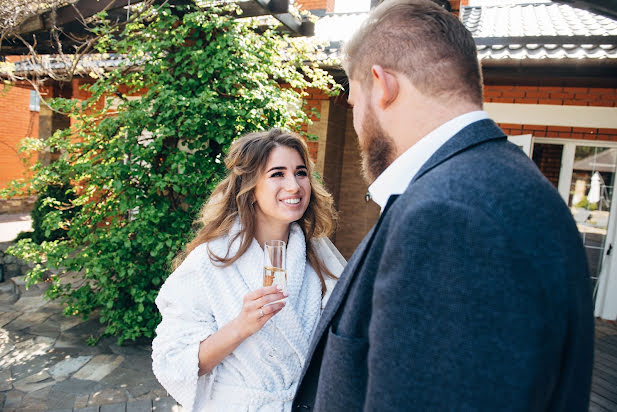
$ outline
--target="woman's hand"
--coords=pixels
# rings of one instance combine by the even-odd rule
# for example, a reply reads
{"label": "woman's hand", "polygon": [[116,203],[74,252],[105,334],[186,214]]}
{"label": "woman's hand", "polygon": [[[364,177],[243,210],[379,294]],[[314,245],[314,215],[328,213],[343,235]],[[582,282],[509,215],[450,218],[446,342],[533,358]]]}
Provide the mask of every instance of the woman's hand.
{"label": "woman's hand", "polygon": [[252,291],[244,296],[242,310],[237,317],[200,343],[198,355],[199,360],[198,369],[199,376],[210,372],[239,345],[247,338],[262,328],[264,324],[285,306],[285,301],[271,303],[285,298],[289,295],[281,291],[278,286],[271,286]]}
{"label": "woman's hand", "polygon": [[285,305],[286,301],[274,302],[285,298],[289,295],[283,292],[280,286],[275,285],[258,289],[248,293],[244,296],[242,309],[240,313],[233,321],[236,325],[237,329],[240,334],[242,339],[246,339],[261,329],[267,321],[283,309]]}

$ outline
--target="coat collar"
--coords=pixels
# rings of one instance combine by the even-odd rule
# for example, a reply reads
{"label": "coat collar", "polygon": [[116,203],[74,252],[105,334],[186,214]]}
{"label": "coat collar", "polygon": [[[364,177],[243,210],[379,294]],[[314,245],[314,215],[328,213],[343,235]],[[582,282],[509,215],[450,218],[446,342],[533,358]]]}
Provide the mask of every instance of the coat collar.
{"label": "coat collar", "polygon": [[[311,359],[322,336],[326,331],[344,299],[358,268],[364,260],[368,247],[372,242],[374,235],[378,229],[388,211],[400,195],[392,195],[375,225],[364,238],[352,256],[340,277],[331,295],[319,321],[307,355],[307,359]],[[300,380],[301,381],[305,374],[309,363],[305,363]]]}
{"label": "coat collar", "polygon": [[484,142],[492,140],[502,139],[506,137],[504,133],[496,124],[492,119],[485,119],[472,123],[464,128],[440,147],[425,163],[411,181],[409,187],[422,176],[435,167],[459,153]]}

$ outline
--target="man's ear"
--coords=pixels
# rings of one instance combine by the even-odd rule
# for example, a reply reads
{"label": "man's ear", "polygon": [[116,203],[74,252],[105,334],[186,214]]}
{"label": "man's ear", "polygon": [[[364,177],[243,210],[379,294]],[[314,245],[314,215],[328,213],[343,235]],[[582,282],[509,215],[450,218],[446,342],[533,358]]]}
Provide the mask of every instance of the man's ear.
{"label": "man's ear", "polygon": [[398,96],[400,88],[398,80],[396,76],[379,65],[373,65],[371,69],[372,71],[373,87],[374,89],[372,94],[375,98],[375,103],[382,109],[386,109]]}

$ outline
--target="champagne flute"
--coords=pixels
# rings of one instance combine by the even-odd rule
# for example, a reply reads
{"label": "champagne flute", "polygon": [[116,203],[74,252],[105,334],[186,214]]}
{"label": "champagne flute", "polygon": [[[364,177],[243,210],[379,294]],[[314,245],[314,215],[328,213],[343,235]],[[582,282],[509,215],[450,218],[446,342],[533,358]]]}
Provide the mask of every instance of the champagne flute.
{"label": "champagne flute", "polygon": [[286,245],[284,241],[278,240],[269,240],[264,243],[264,271],[263,286],[281,285],[283,292],[287,291],[286,258]]}

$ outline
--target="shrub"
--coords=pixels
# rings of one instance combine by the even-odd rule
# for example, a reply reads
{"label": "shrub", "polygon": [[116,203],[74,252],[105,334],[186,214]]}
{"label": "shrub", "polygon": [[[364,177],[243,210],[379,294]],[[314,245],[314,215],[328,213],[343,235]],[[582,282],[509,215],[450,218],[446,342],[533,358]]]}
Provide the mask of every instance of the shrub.
{"label": "shrub", "polygon": [[[224,173],[223,156],[233,139],[244,133],[276,127],[299,130],[302,123],[309,121],[300,104],[309,86],[335,92],[334,80],[313,63],[312,45],[303,40],[292,40],[272,30],[264,31],[251,21],[234,19],[229,11],[210,5],[179,6],[166,2],[155,9],[143,10],[143,18],[127,25],[118,37],[103,24],[94,30],[101,36],[97,51],[119,53],[126,57],[126,63],[110,73],[101,74],[87,90],[92,95],[85,102],[57,98],[51,102],[54,109],[70,113],[74,120],[72,129],[59,131],[45,141],[32,139],[26,149],[38,150],[42,147],[62,154],[58,160],[47,166],[35,164],[31,186],[49,193],[42,204],[57,207],[43,214],[45,231],[60,236],[46,239],[39,244],[28,239],[21,240],[10,252],[36,264],[26,279],[31,283],[44,279],[46,270],[54,269],[47,297],[61,299],[66,305],[66,313],[85,316],[98,309],[107,334],[117,336],[119,342],[151,336],[160,319],[153,301],[168,274],[170,262],[191,236],[193,221],[201,205]],[[63,182],[72,182],[74,198],[61,199],[63,189],[50,193]],[[79,286],[60,279],[60,275],[71,272],[79,274]],[[60,204],[73,211],[71,215],[58,214]],[[129,99],[128,95],[141,95],[140,99]]]}
{"label": "shrub", "polygon": [[66,238],[67,234],[67,229],[63,227],[63,222],[70,221],[78,209],[72,203],[75,197],[70,186],[66,184],[52,185],[46,186],[35,202],[33,209],[31,213],[33,230],[30,236],[25,236],[31,238],[33,242],[40,244],[44,241],[60,240]]}

